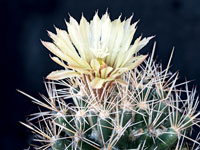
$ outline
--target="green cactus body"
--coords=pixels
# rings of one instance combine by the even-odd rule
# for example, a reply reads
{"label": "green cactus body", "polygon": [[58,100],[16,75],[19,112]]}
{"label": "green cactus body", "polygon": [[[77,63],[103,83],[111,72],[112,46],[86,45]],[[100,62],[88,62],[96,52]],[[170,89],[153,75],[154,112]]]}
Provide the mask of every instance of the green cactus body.
{"label": "green cactus body", "polygon": [[127,129],[122,136],[121,136],[117,142],[118,143],[114,146],[117,148],[121,150],[126,149],[128,149],[128,145],[129,147],[128,143],[132,142],[129,140],[129,135],[130,133]]}
{"label": "green cactus body", "polygon": [[134,122],[139,123],[134,126],[135,129],[139,129],[142,128],[142,129],[146,128],[146,123],[145,125],[146,121],[147,119],[148,121],[148,116],[146,111],[144,110],[138,110],[138,114],[137,112],[134,117]]}
{"label": "green cactus body", "polygon": [[69,149],[67,150],[72,150],[72,146],[71,141],[69,141],[65,139],[58,139],[60,140],[56,140],[56,141],[53,145],[53,147],[52,145],[53,150],[64,150]]}
{"label": "green cactus body", "polygon": [[153,139],[151,135],[151,134],[148,129],[144,129],[146,130],[141,131],[141,135],[136,139],[135,144],[138,145],[145,142],[146,143],[145,146],[146,144],[148,148],[148,146],[153,144]]}
{"label": "green cactus body", "polygon": [[92,110],[88,112],[88,118],[90,122],[91,125],[96,125],[97,123],[98,118],[98,114],[97,114],[93,111]]}
{"label": "green cactus body", "polygon": [[99,118],[98,123],[97,129],[100,135],[104,142],[108,141],[112,133],[112,130],[113,126],[111,124],[112,122],[110,118],[107,118],[103,119]]}
{"label": "green cactus body", "polygon": [[69,136],[73,136],[75,132],[74,127],[74,125],[72,121],[72,117],[62,116],[60,116],[56,118],[55,122],[64,127],[63,131]]}
{"label": "green cactus body", "polygon": [[78,147],[83,150],[95,150],[99,147],[95,146],[96,147],[91,146],[92,144],[91,143],[87,141],[87,142],[82,140],[78,142]]}
{"label": "green cactus body", "polygon": [[175,130],[171,128],[169,128],[166,133],[160,134],[156,139],[155,144],[152,145],[149,150],[165,150],[169,149],[177,142],[178,136]]}
{"label": "green cactus body", "polygon": [[129,121],[131,120],[133,116],[132,115],[132,111],[129,111],[122,109],[120,111],[120,123],[123,128],[128,122]]}

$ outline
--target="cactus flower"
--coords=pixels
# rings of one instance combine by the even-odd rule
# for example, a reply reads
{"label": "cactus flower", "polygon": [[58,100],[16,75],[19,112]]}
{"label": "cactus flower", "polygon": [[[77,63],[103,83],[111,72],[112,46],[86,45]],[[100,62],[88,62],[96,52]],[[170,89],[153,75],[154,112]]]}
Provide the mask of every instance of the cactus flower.
{"label": "cactus flower", "polygon": [[120,81],[120,75],[123,73],[133,69],[143,62],[148,55],[137,55],[137,52],[145,46],[153,36],[146,38],[139,37],[131,44],[134,34],[135,34],[137,22],[131,24],[132,15],[128,20],[121,21],[120,17],[112,22],[109,16],[107,12],[100,18],[97,13],[89,23],[83,15],[79,24],[74,18],[70,17],[70,21],[66,23],[68,31],[63,30],[56,28],[56,34],[48,31],[49,36],[52,38],[53,42],[54,43],[42,41],[42,44],[56,56],[50,58],[54,61],[65,68],[62,70],[54,71],[50,73],[47,77],[47,79],[55,80],[59,80],[74,76],[78,76],[82,77],[83,75],[87,76],[91,84],[92,88],[98,89],[102,87],[105,82],[116,81]]}

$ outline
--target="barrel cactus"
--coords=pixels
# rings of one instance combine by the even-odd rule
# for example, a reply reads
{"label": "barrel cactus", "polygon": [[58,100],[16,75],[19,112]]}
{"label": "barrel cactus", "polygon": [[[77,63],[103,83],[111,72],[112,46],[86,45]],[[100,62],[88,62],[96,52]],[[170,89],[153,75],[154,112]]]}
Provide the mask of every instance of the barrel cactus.
{"label": "barrel cactus", "polygon": [[[35,134],[35,140],[41,143],[34,149],[63,150],[135,150],[194,150],[199,148],[199,134],[194,136],[193,127],[199,127],[199,112],[197,112],[198,103],[198,96],[196,96],[196,89],[189,90],[187,81],[183,83],[178,83],[178,73],[172,73],[169,71],[172,54],[168,66],[164,70],[161,64],[155,62],[153,58],[156,44],[154,44],[151,56],[144,55],[140,55],[139,52],[154,36],[146,38],[139,37],[132,44],[132,39],[136,30],[137,23],[130,24],[132,17],[126,20],[121,21],[121,17],[111,22],[107,11],[100,19],[97,12],[90,23],[82,16],[80,23],[71,17],[69,22],[66,22],[68,31],[63,30],[56,28],[56,34],[48,32],[49,36],[53,39],[53,43],[42,41],[43,45],[55,55],[50,58],[65,69],[51,72],[45,81],[48,97],[42,95],[43,101],[38,100],[23,92],[18,91],[31,98],[33,102],[45,108],[38,113],[33,114],[27,123],[21,123],[31,129]],[[31,122],[37,120],[36,124]]]}

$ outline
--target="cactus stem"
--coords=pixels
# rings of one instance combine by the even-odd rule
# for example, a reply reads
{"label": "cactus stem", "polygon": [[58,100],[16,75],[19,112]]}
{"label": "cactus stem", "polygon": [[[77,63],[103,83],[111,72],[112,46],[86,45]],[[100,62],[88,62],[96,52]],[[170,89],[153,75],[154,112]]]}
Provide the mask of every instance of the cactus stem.
{"label": "cactus stem", "polygon": [[[124,133],[129,126],[130,128],[131,122],[131,120],[129,120],[124,127],[120,126],[115,126],[114,129],[115,133],[114,131],[109,141],[109,143],[110,147],[111,147],[115,146],[120,139],[121,137]],[[115,137],[113,140],[114,135]]]}
{"label": "cactus stem", "polygon": [[[74,117],[71,121],[69,121],[65,118],[68,117],[70,117],[66,115],[66,116],[59,112],[56,114],[56,118],[55,119],[59,118],[60,116],[63,120],[64,118],[64,120],[70,127],[70,129],[71,127],[74,131],[71,130],[67,128],[69,130],[66,130],[74,134],[76,132],[73,132],[77,129],[72,125],[71,124],[70,122],[75,118],[73,115],[72,116],[70,115],[72,117]],[[58,126],[58,123],[57,124]],[[66,127],[65,126],[65,128],[66,128]]]}
{"label": "cactus stem", "polygon": [[[107,65],[102,66],[104,60],[100,61],[93,58],[98,62],[93,62],[89,59],[89,55],[87,56],[77,53],[76,44],[69,41],[80,41],[75,28],[80,26],[70,17],[70,23],[67,23],[69,30],[75,25],[74,30],[69,33],[56,29],[57,34],[50,33],[53,38],[57,37],[59,41],[53,39],[54,43],[44,44],[55,48],[55,55],[60,52],[58,57],[68,52],[67,46],[74,49],[74,63],[68,62],[70,67],[57,73],[57,75],[65,77],[63,73],[73,70],[81,76],[71,77],[57,81],[45,81],[48,97],[41,95],[45,102],[43,102],[23,92],[18,90],[19,92],[32,99],[33,102],[49,110],[33,114],[32,113],[30,121],[38,119],[38,127],[31,124],[21,123],[36,133],[36,140],[42,144],[41,149],[56,150],[79,150],[123,150],[127,149],[142,150],[170,150],[168,149],[185,150],[187,144],[183,143],[188,140],[193,142],[192,150],[196,146],[200,149],[199,137],[200,139],[200,132],[195,140],[189,137],[189,132],[192,133],[192,126],[200,127],[199,123],[200,119],[196,117],[200,115],[196,110],[199,103],[196,97],[196,89],[189,91],[187,81],[177,85],[178,73],[173,74],[169,72],[170,64],[172,58],[173,50],[168,63],[167,68],[163,70],[162,65],[153,61],[153,55],[155,51],[155,44],[154,42],[153,51],[151,57],[142,64],[130,71],[124,72],[125,68],[120,68],[120,63],[125,63],[121,57],[116,59],[114,53],[112,60],[116,60],[117,63],[112,62],[117,68]],[[102,30],[97,28],[98,24],[97,20],[107,20],[106,27],[113,23],[109,18],[108,13],[100,19],[96,14],[94,20],[91,24],[94,34]],[[80,25],[81,36],[85,35],[84,26],[88,26],[86,19],[82,17]],[[140,47],[144,45],[150,38],[142,39],[138,37],[135,44]],[[116,25],[117,29],[125,27],[127,31],[131,20],[127,20],[121,25]],[[53,57],[53,60],[64,66],[65,64],[62,59],[64,56],[60,58]],[[141,57],[133,53],[134,58],[129,61],[133,63],[130,67]],[[101,78],[103,74],[107,74],[109,79],[104,82],[104,78]],[[187,89],[175,89],[181,85],[185,85]],[[132,56],[132,52],[128,53],[123,53],[123,55],[128,57]],[[134,45],[129,48],[132,51],[138,51]],[[60,51],[59,43],[66,48]],[[122,85],[118,80],[122,80],[126,84]],[[114,23],[122,22],[120,18]],[[69,103],[68,99],[72,99],[73,103]],[[126,34],[125,30],[119,34]],[[119,51],[112,50],[115,54]],[[119,45],[121,43],[114,43],[114,45]],[[87,57],[86,62],[82,61]],[[94,76],[96,73],[101,76]],[[111,76],[117,72],[116,76]],[[134,26],[129,28],[135,29]],[[131,29],[130,35],[133,34]],[[110,41],[113,43],[114,38]],[[101,44],[101,40],[97,43]]]}
{"label": "cactus stem", "polygon": [[67,128],[66,127],[55,122],[55,126],[56,125],[74,134],[77,133]]}
{"label": "cactus stem", "polygon": [[83,130],[83,134],[87,133],[88,131],[92,129],[96,126],[98,125],[96,124],[93,125],[84,131]]}
{"label": "cactus stem", "polygon": [[88,139],[84,137],[80,140],[82,140],[86,143],[93,147],[94,148],[98,150],[102,150],[101,149],[100,147],[99,149],[100,145],[96,143],[91,140]]}

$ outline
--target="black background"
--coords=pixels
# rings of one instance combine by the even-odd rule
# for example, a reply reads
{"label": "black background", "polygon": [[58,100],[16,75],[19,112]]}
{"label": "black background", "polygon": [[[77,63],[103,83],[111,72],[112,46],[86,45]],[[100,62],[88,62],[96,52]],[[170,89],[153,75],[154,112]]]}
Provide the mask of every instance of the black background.
{"label": "black background", "polygon": [[180,74],[180,78],[179,82],[185,81],[185,79],[189,80],[196,79],[191,85],[196,85],[199,92],[200,78],[200,27],[200,0],[1,0],[0,3],[0,39],[0,48],[1,52],[0,57],[1,62],[0,105],[0,121],[1,129],[0,150],[21,150],[28,147],[32,137],[29,130],[19,124],[19,121],[25,121],[27,115],[38,111],[37,105],[32,104],[30,100],[17,92],[16,89],[22,90],[39,99],[38,92],[45,93],[43,82],[44,77],[51,71],[60,67],[49,59],[49,52],[40,44],[40,39],[46,40],[50,40],[47,35],[46,30],[54,31],[53,25],[66,30],[64,19],[68,20],[70,15],[79,20],[82,13],[89,21],[92,17],[97,9],[100,16],[108,9],[112,19],[117,18],[122,12],[122,18],[129,17],[134,13],[134,21],[140,20],[138,27],[137,33],[135,37],[139,36],[141,33],[145,36],[157,35],[140,53],[146,53],[151,52],[153,42],[157,41],[156,55],[159,62],[162,62],[165,68],[173,46],[175,46],[175,52],[173,57],[171,70],[174,72],[179,70]]}

